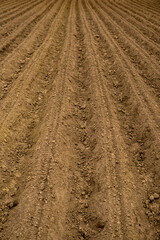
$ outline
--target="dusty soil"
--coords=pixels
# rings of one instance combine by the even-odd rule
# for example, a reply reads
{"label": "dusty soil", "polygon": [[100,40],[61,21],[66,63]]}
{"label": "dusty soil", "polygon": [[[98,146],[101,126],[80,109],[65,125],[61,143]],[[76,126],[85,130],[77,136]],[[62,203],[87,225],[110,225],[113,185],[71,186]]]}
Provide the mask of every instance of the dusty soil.
{"label": "dusty soil", "polygon": [[21,0],[0,0],[0,200],[0,240],[79,240],[87,239],[106,240],[160,240],[160,67],[160,1],[155,0]]}

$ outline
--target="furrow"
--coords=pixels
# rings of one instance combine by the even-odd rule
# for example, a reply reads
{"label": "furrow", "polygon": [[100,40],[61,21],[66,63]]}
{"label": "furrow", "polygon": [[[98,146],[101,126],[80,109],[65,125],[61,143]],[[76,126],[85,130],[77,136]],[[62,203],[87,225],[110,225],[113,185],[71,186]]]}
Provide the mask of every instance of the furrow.
{"label": "furrow", "polygon": [[[121,49],[119,45],[121,43],[119,42],[117,43],[110,33],[114,29],[112,25],[106,28],[108,21],[105,21],[105,26],[104,24],[104,20],[103,18],[103,23],[100,19],[99,16],[96,15],[97,25],[102,29],[102,33],[104,30],[105,34],[105,39],[108,34],[109,39],[110,38],[113,45],[112,45],[114,49],[118,50],[119,54],[119,61],[122,67],[122,69],[125,69],[127,74],[128,74],[128,78],[135,94],[141,103],[142,103],[143,109],[145,109],[147,115],[152,127],[154,126],[154,128],[153,129],[156,135],[157,131],[157,129],[159,126],[159,114],[157,117],[157,112],[159,112],[159,108],[157,103],[149,96],[149,93],[143,81],[134,68],[134,67],[126,55]],[[133,84],[135,83],[133,82],[136,81],[137,85]],[[144,88],[146,90],[143,92]],[[153,126],[153,122],[155,122],[155,123]],[[132,79],[136,79],[134,81]],[[151,113],[148,112],[151,111]],[[151,117],[154,116],[154,118]],[[127,70],[128,68],[128,72]],[[139,84],[139,88],[138,86]],[[143,85],[143,89],[142,87]],[[141,97],[141,101],[140,99]],[[146,104],[147,102],[147,106]]]}
{"label": "furrow", "polygon": [[21,44],[24,40],[25,38],[29,37],[30,34],[34,28],[35,25],[50,11],[51,11],[52,7],[54,6],[54,2],[53,2],[43,9],[41,10],[43,11],[38,12],[37,16],[34,16],[26,22],[20,26],[20,29],[19,29],[13,33],[13,36],[9,36],[8,42],[4,42],[0,49],[0,62],[4,61],[4,60],[8,55],[12,53],[13,50],[17,48],[19,44]]}
{"label": "furrow", "polygon": [[16,4],[13,0],[12,3],[9,3],[9,7],[8,8],[8,4],[6,1],[7,5],[6,7],[5,4],[1,6],[1,9],[0,14],[2,14],[6,13],[6,12],[16,8],[22,4],[25,4],[25,2],[21,0],[22,1],[19,1],[18,5],[16,0]]}
{"label": "furrow", "polygon": [[[82,190],[80,201],[82,206],[84,206],[84,210],[78,207],[80,218],[79,216],[80,222],[79,231],[82,235],[82,239],[88,238],[89,239],[102,239],[107,238],[114,239],[118,235],[120,240],[122,237],[121,220],[122,220],[119,194],[117,194],[114,163],[110,165],[106,163],[106,162],[111,160],[111,156],[108,155],[105,149],[106,145],[101,139],[104,135],[110,134],[109,129],[107,133],[105,119],[108,123],[108,116],[104,114],[104,108],[102,111],[102,92],[98,83],[101,77],[97,69],[98,67],[93,59],[94,53],[91,52],[91,48],[92,40],[88,37],[86,32],[90,32],[82,14],[82,6],[80,3],[77,10],[77,15],[79,15],[77,22],[78,31],[82,34],[80,39],[84,50],[85,49],[88,63],[89,69],[84,70],[80,68],[84,75],[81,77],[87,81],[78,84],[84,88],[85,84],[89,85],[90,93],[86,94],[89,98],[86,103],[86,107],[90,106],[91,115],[91,119],[87,119],[87,124],[84,130],[85,133],[84,140],[82,139],[83,144],[76,145],[81,154],[82,162],[79,167],[83,173],[83,167],[88,169],[89,174],[86,173],[86,179],[88,178],[89,187],[86,183],[82,184],[85,187]],[[88,127],[91,132],[91,136],[87,136],[86,131]],[[86,159],[87,153],[90,154],[88,159]],[[85,77],[85,71],[89,75]],[[96,140],[94,138],[94,134],[96,134]],[[88,141],[95,141],[94,143]],[[100,123],[96,120],[99,119]],[[101,121],[99,116],[101,116]],[[114,161],[114,156],[112,160]],[[91,100],[92,104],[89,101]],[[109,173],[112,172],[112,175]],[[85,62],[83,67],[85,66]],[[81,113],[82,117],[83,113]]]}
{"label": "furrow", "polygon": [[160,5],[157,0],[125,0],[120,2],[116,0],[50,0],[46,1],[38,0],[20,1],[12,0],[0,0],[0,20],[3,24],[0,28],[0,63],[0,204],[0,239],[5,240],[104,240],[108,239],[115,240],[159,240],[160,173],[160,114],[159,99],[160,95],[159,74],[159,39],[158,10]]}
{"label": "furrow", "polygon": [[129,57],[130,61],[134,66],[134,67],[137,71],[143,78],[148,85],[154,89],[156,89],[156,90],[159,97],[159,92],[160,88],[159,81],[158,81],[160,73],[159,69],[159,65],[157,61],[153,58],[150,60],[150,55],[146,53],[143,49],[132,41],[121,28],[121,26],[120,26],[112,20],[110,12],[107,12],[107,16],[105,11],[100,7],[96,5],[92,2],[91,5],[97,13],[101,19],[105,22],[107,29],[111,32],[112,36],[121,48],[125,55]]}
{"label": "furrow", "polygon": [[151,13],[158,16],[156,17],[159,17],[159,14],[158,7],[154,7],[154,3],[152,1],[152,5],[151,3],[147,4],[145,1],[144,3],[142,2],[133,1],[130,3],[133,8],[133,6],[136,7],[136,5],[139,10],[141,9],[145,10],[146,14],[151,14]]}
{"label": "furrow", "polygon": [[22,15],[28,11],[42,2],[42,0],[40,0],[40,1],[35,3],[34,1],[34,4],[26,8],[22,11],[20,11],[20,12],[15,14],[15,15],[7,17],[7,18],[2,20],[0,23],[0,27],[12,20],[21,15]]}
{"label": "furrow", "polygon": [[[2,4],[1,7],[1,9],[0,14],[1,14],[8,11],[9,10],[13,8],[19,6],[17,5],[21,4],[21,2],[22,0],[17,4],[17,1],[11,1],[13,2],[7,1],[5,1],[5,5],[4,3],[3,5],[1,0],[0,4]],[[24,4],[24,1],[23,2]]]}
{"label": "furrow", "polygon": [[[63,175],[63,171],[60,170],[63,163],[61,157],[66,155],[59,152],[59,147],[60,143],[64,138],[63,133],[60,133],[60,129],[61,122],[66,110],[64,106],[67,100],[67,91],[69,90],[69,86],[66,86],[71,73],[74,67],[74,62],[72,65],[73,44],[73,40],[74,36],[72,23],[74,22],[73,18],[74,2],[69,0],[69,8],[66,7],[66,13],[69,12],[68,20],[66,29],[66,33],[65,42],[63,47],[60,61],[58,67],[58,73],[55,81],[57,85],[56,88],[56,102],[58,102],[58,106],[57,113],[53,122],[53,114],[55,114],[55,109],[51,111],[49,130],[46,138],[47,142],[46,141],[48,152],[46,156],[46,162],[43,162],[42,156],[41,158],[42,164],[41,168],[43,171],[43,175],[39,179],[40,187],[37,191],[39,199],[39,204],[37,212],[38,213],[36,217],[38,222],[37,227],[36,236],[36,240],[42,239],[46,237],[51,238],[56,237],[58,240],[59,236],[62,240],[65,234],[64,229],[66,224],[64,220],[67,209],[66,203],[68,196],[65,196],[67,188],[64,187],[68,185],[68,179]],[[59,231],[57,234],[57,228],[54,224],[52,227],[52,222],[48,221],[50,218],[55,220],[59,227]],[[63,218],[59,218],[59,214],[63,214]],[[64,166],[64,171],[67,171],[67,162],[66,164],[66,169]],[[59,196],[58,187],[61,195],[58,201]],[[55,215],[55,211],[56,212],[58,216]],[[52,199],[55,199],[54,203]],[[68,161],[67,157],[65,160]],[[56,180],[59,179],[59,182]],[[64,204],[64,207],[61,205]],[[57,168],[57,172],[55,171]]]}
{"label": "furrow", "polygon": [[[12,239],[17,239],[17,237],[21,239],[36,239],[36,224],[32,225],[33,219],[30,218],[29,211],[33,211],[33,217],[36,214],[37,198],[35,198],[36,202],[28,205],[28,201],[30,201],[30,197],[33,197],[34,191],[38,185],[33,185],[35,178],[41,178],[45,169],[41,168],[44,163],[40,158],[37,162],[37,157],[39,153],[39,147],[44,140],[45,142],[45,135],[48,129],[44,132],[39,131],[41,125],[46,125],[46,118],[50,115],[51,122],[50,129],[52,128],[53,120],[53,111],[56,118],[55,114],[60,111],[59,104],[63,87],[61,81],[57,81],[58,66],[60,61],[60,56],[62,52],[66,33],[66,27],[68,12],[68,4],[66,0],[57,14],[57,21],[53,21],[50,36],[48,36],[43,47],[43,53],[41,50],[38,55],[38,61],[33,63],[31,68],[34,68],[34,72],[32,70],[26,75],[26,86],[22,89],[21,96],[16,104],[15,109],[6,120],[5,125],[1,131],[1,161],[5,156],[5,163],[4,160],[2,165],[7,167],[6,175],[12,169],[16,169],[17,175],[12,175],[4,184],[9,184],[14,178],[15,186],[7,195],[6,192],[1,192],[3,198],[2,207],[4,211],[8,213],[7,215],[1,215],[3,222],[3,226],[2,239],[10,239],[10,234],[12,231]],[[11,211],[7,206],[7,203],[13,201],[17,197],[21,203],[17,212]],[[28,200],[27,203],[25,196],[23,200],[23,193],[29,190]],[[13,227],[13,218],[14,220],[14,228],[9,229],[10,224],[7,225],[11,220]],[[23,215],[19,214],[18,211],[23,212],[25,203],[27,206]],[[23,172],[23,169],[27,164],[29,172]],[[29,232],[25,230],[29,223]],[[5,141],[4,138],[7,138],[7,146]],[[53,93],[57,94],[55,99]],[[6,225],[6,218],[9,218]],[[51,37],[54,33],[54,39]],[[17,142],[14,146],[11,144]],[[38,140],[39,144],[35,145]],[[53,101],[56,105],[52,105]],[[31,227],[34,231],[30,231]],[[59,5],[60,1],[56,3]],[[3,177],[5,180],[5,173]],[[7,156],[6,153],[6,148],[7,150]],[[19,224],[23,222],[20,226]],[[34,153],[35,159],[33,156]]]}
{"label": "furrow", "polygon": [[[95,93],[95,82],[96,78],[90,72],[90,63],[87,58],[88,55],[86,46],[84,40],[84,32],[82,28],[82,20],[80,15],[81,9],[78,5],[78,1],[76,1],[76,28],[73,20],[72,23],[76,30],[74,48],[76,45],[75,54],[74,67],[69,78],[68,87],[72,89],[68,92],[68,96],[62,120],[63,126],[60,126],[60,132],[64,137],[59,137],[56,142],[61,142],[56,149],[63,148],[63,154],[60,158],[57,151],[57,159],[66,159],[65,162],[69,161],[66,171],[64,174],[69,175],[69,180],[68,192],[72,192],[69,197],[68,210],[66,216],[66,222],[65,233],[62,233],[60,239],[95,239],[104,237],[104,230],[106,236],[111,236],[110,224],[114,220],[110,217],[110,213],[106,209],[106,203],[108,207],[108,200],[111,199],[107,196],[106,185],[106,178],[103,180],[102,174],[106,176],[105,167],[105,159],[102,155],[101,140],[101,135],[100,125],[98,121],[99,117],[97,111],[99,108],[99,104],[97,107],[97,97]],[[99,189],[104,189],[101,193]]]}
{"label": "furrow", "polygon": [[[24,0],[23,2],[18,4],[17,6],[13,7],[10,9],[7,7],[7,9],[4,13],[0,13],[0,20],[5,18],[5,17],[9,18],[7,17],[10,16],[14,13],[17,13],[19,10],[22,11],[22,9],[26,7],[27,5],[27,7],[33,3],[33,1],[24,3]],[[35,4],[35,1],[34,2]]]}
{"label": "furrow", "polygon": [[142,9],[138,9],[134,8],[134,10],[132,5],[132,7],[128,4],[126,4],[126,5],[121,2],[117,4],[116,2],[112,2],[113,5],[120,8],[122,11],[130,16],[130,15],[134,17],[137,21],[146,23],[145,21],[147,21],[147,25],[149,25],[153,26],[153,29],[156,30],[160,23],[159,23],[158,19],[155,19],[154,16],[149,14],[143,13],[143,10]]}
{"label": "furrow", "polygon": [[[156,30],[155,31],[153,30],[154,26],[149,27],[149,24],[148,24],[140,19],[140,22],[137,21],[136,17],[135,17],[128,13],[127,14],[122,11],[119,6],[117,6],[115,7],[113,3],[107,3],[103,2],[104,4],[102,5],[107,7],[107,6],[113,11],[113,15],[120,18],[120,22],[122,25],[122,26],[126,23],[127,28],[131,27],[130,28],[132,32],[132,34],[135,34],[137,38],[137,34],[138,34],[142,37],[141,42],[147,42],[144,44],[144,48],[146,43],[148,45],[150,44],[157,46],[157,51],[159,46],[160,40],[159,27],[154,29]],[[99,4],[99,1],[98,2]],[[154,45],[153,44],[154,42]]]}
{"label": "furrow", "polygon": [[[158,29],[155,37],[155,39],[153,35],[153,41],[156,41],[154,42],[150,42],[147,40],[146,42],[146,38],[141,32],[136,30],[137,29],[132,27],[134,26],[128,22],[128,19],[127,17],[125,18],[124,19],[120,13],[117,14],[117,12],[119,8],[118,8],[113,11],[114,10],[110,9],[113,13],[111,13],[112,18],[121,28],[126,29],[125,32],[127,34],[133,38],[135,42],[141,46],[148,51],[150,55],[153,55],[155,51],[155,56],[156,54],[159,59],[159,48],[158,41],[159,43]],[[105,5],[100,2],[96,2],[102,7],[100,8],[105,8],[106,12],[107,10],[107,9]],[[110,16],[109,13],[108,15]],[[127,20],[125,20],[126,18]],[[134,24],[135,26],[135,23]]]}
{"label": "furrow", "polygon": [[[120,132],[115,136],[120,136],[121,130],[123,135],[122,140],[124,140],[126,144],[123,149],[127,149],[129,159],[134,159],[129,163],[131,164],[134,162],[137,167],[139,172],[141,173],[140,177],[142,181],[145,193],[141,202],[146,198],[146,194],[151,191],[157,191],[157,187],[159,186],[158,179],[158,167],[156,167],[157,162],[159,154],[159,130],[155,133],[153,131],[152,120],[149,123],[147,113],[145,117],[146,121],[144,119],[144,110],[142,105],[140,108],[140,101],[136,98],[127,82],[128,77],[125,72],[123,72],[118,59],[116,61],[115,55],[111,46],[111,42],[106,41],[105,36],[102,37],[103,33],[109,37],[109,33],[106,34],[104,30],[100,33],[96,25],[90,19],[88,10],[86,13],[89,22],[91,22],[90,27],[94,33],[94,41],[97,42],[96,46],[99,46],[98,51],[92,54],[98,58],[99,58],[99,63],[102,67],[101,72],[102,76],[104,76],[104,89],[109,88],[111,100],[115,105],[110,108],[115,109],[112,111],[116,113],[118,120],[117,124],[120,125]],[[155,228],[158,228],[158,225],[150,226],[149,230],[145,230],[146,232],[142,239],[158,239],[157,237]],[[147,180],[145,174],[146,170],[150,172],[150,176]],[[158,214],[155,218],[155,224],[158,219]],[[139,232],[138,239],[141,239],[141,234]],[[156,176],[152,182],[152,180],[154,173]],[[133,168],[134,176],[136,173]],[[93,19],[95,16],[95,12],[94,14]],[[123,67],[126,71],[127,69]],[[144,214],[145,209],[143,209]],[[133,216],[132,220],[135,218]],[[144,217],[141,218],[145,219]]]}
{"label": "furrow", "polygon": [[[51,10],[48,15],[47,13],[38,23],[35,27],[34,26],[33,32],[29,42],[27,37],[22,44],[21,44],[12,52],[13,53],[8,55],[3,62],[0,67],[1,71],[0,78],[1,76],[0,93],[0,99],[3,100],[7,95],[10,91],[14,83],[23,72],[27,66],[34,53],[37,49],[41,48],[41,46],[45,40],[46,36],[48,35],[48,31],[54,18],[56,15],[55,11],[54,15]],[[9,68],[9,71],[6,72],[6,68]],[[2,110],[3,109],[2,105],[3,103],[2,101],[1,106]],[[55,10],[56,10],[56,4],[55,6]]]}
{"label": "furrow", "polygon": [[31,10],[16,18],[12,21],[8,21],[10,22],[4,26],[0,27],[0,33],[1,45],[5,40],[6,42],[8,38],[9,40],[9,36],[18,28],[20,28],[20,25],[24,25],[23,24],[31,15],[34,16],[32,15],[38,11],[36,10],[38,9],[35,8],[31,9]]}
{"label": "furrow", "polygon": [[159,15],[159,11],[158,10],[160,7],[159,2],[156,2],[158,4],[153,3],[155,2],[150,3],[147,3],[145,0],[143,4],[143,2],[138,2],[137,4],[137,1],[133,1],[134,6],[137,5],[137,7],[142,8],[142,7],[146,9],[146,11]]}
{"label": "furrow", "polygon": [[[11,85],[13,81],[15,81],[24,70],[35,51],[39,48],[45,39],[46,36],[52,22],[56,14],[52,14],[52,11],[50,11],[49,14],[46,14],[45,17],[41,19],[38,23],[33,29],[33,32],[29,39],[31,41],[28,41],[28,38],[25,39],[22,44],[21,44],[7,57],[6,57],[1,66],[1,80],[2,78],[1,87],[1,100],[10,90],[10,85]],[[10,71],[6,72],[5,69],[8,65],[10,69]],[[56,6],[55,4],[55,8],[56,10]]]}
{"label": "furrow", "polygon": [[[29,22],[31,22],[31,20],[30,20],[31,16],[34,16],[35,19],[41,9],[45,9],[47,7],[45,6],[44,8],[43,3],[41,6],[37,6],[37,7],[32,9],[20,16],[15,19],[4,26],[0,28],[0,35],[1,37],[0,42],[1,48],[2,48],[9,44],[10,40],[11,42],[13,38],[14,40],[15,38],[19,32],[20,31],[22,31]],[[33,20],[33,17],[32,18]]]}
{"label": "furrow", "polygon": [[[115,227],[112,228],[113,233],[112,239],[128,239],[132,237],[132,239],[143,239],[144,235],[139,233],[138,224],[136,228],[137,230],[136,232],[134,225],[136,221],[132,213],[139,210],[139,206],[130,202],[132,198],[132,200],[137,197],[136,189],[132,190],[132,197],[127,194],[131,194],[130,189],[133,189],[132,182],[134,186],[135,181],[134,177],[129,167],[129,161],[128,157],[125,152],[125,146],[122,137],[120,133],[119,124],[118,120],[115,114],[115,108],[111,99],[109,91],[104,84],[104,79],[100,67],[100,63],[94,43],[93,39],[93,31],[91,34],[90,26],[87,27],[87,22],[90,22],[89,19],[88,12],[86,12],[86,15],[84,16],[83,23],[85,18],[88,18],[88,21],[86,19],[86,30],[87,28],[86,36],[90,31],[90,38],[89,43],[87,47],[91,47],[92,60],[94,58],[94,69],[97,69],[95,74],[100,83],[99,84],[101,95],[104,99],[104,106],[103,110],[105,113],[104,120],[109,117],[109,121],[107,121],[107,125],[105,128],[106,130],[105,135],[106,137],[108,133],[107,128],[110,128],[111,132],[110,140],[105,146],[108,153],[112,153],[106,163],[106,168],[110,167],[109,168],[109,174],[112,179],[111,183],[113,187],[112,189],[113,193],[111,200],[113,203],[113,208],[115,212],[113,216]],[[104,239],[104,235],[103,237],[99,239]],[[83,3],[84,7],[85,5],[84,1]],[[125,187],[123,186],[125,181]],[[118,161],[120,163],[115,163]],[[127,174],[129,176],[126,178]],[[124,171],[126,174],[125,176]]]}
{"label": "furrow", "polygon": [[[95,173],[95,166],[100,159],[100,144],[97,144],[95,120],[97,115],[93,118],[93,111],[92,100],[96,101],[95,96],[92,95],[94,87],[90,88],[92,76],[88,75],[88,69],[85,69],[85,46],[83,40],[83,34],[81,31],[81,26],[79,14],[79,9],[77,9],[76,14],[76,34],[75,31],[75,14],[72,13],[73,17],[70,21],[70,26],[73,30],[70,29],[69,33],[72,37],[71,39],[72,43],[68,51],[69,57],[65,51],[64,51],[68,61],[68,68],[66,71],[67,81],[64,89],[65,95],[65,104],[63,103],[61,112],[62,112],[57,129],[57,134],[52,134],[54,137],[55,146],[52,151],[54,155],[50,158],[50,169],[47,180],[47,186],[43,184],[44,193],[42,195],[45,200],[43,207],[44,211],[38,239],[43,239],[46,235],[51,238],[54,236],[58,239],[73,239],[78,238],[83,239],[90,238],[94,238],[100,234],[103,236],[102,230],[105,228],[107,215],[105,216],[101,209],[103,203],[97,206],[97,210],[94,209],[97,202],[96,196],[101,197],[101,193],[97,192],[96,188],[101,187],[96,185],[96,183],[99,173]],[[45,224],[49,219],[52,219],[58,227],[59,231],[57,232],[54,226],[53,227],[49,227],[52,223]],[[51,191],[55,200],[55,203],[47,193]],[[62,154],[58,149],[63,149]],[[52,209],[53,213],[50,213],[50,209]],[[107,225],[106,232],[109,228]],[[74,5],[72,10],[74,13]],[[48,170],[48,163],[46,167]],[[53,229],[48,231],[47,229]],[[54,186],[52,187],[53,182]]]}
{"label": "furrow", "polygon": [[[14,107],[14,106],[17,102],[20,95],[26,83],[24,76],[31,72],[32,66],[36,67],[36,62],[38,61],[40,52],[44,49],[45,49],[50,38],[51,38],[50,31],[53,26],[54,22],[56,22],[59,16],[57,14],[61,8],[61,1],[56,2],[56,3],[49,16],[46,15],[46,17],[43,22],[39,21],[40,30],[39,28],[35,29],[37,32],[35,30],[32,40],[31,38],[29,43],[26,39],[26,45],[21,49],[14,56],[10,58],[10,62],[7,61],[2,68],[1,73],[2,71],[2,80],[4,81],[4,85],[2,85],[2,89],[1,98],[2,99],[1,106],[1,126],[3,126],[3,124]],[[6,66],[10,66],[11,70],[10,72],[5,74],[5,72]],[[15,65],[13,65],[13,61],[15,61]],[[13,99],[11,100],[11,95]],[[22,55],[22,51],[23,49],[23,53]],[[6,85],[6,89],[5,91],[5,87]]]}
{"label": "furrow", "polygon": [[0,3],[2,6],[9,3],[11,1],[9,0],[7,1],[3,0],[0,2]]}

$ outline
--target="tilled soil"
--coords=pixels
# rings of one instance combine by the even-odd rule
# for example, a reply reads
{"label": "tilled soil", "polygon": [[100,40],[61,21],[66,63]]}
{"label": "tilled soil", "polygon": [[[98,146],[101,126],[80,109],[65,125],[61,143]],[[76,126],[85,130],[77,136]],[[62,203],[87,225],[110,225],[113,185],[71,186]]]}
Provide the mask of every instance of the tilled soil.
{"label": "tilled soil", "polygon": [[108,240],[160,240],[160,106],[160,1],[156,0],[50,0],[46,1],[38,0],[0,0],[0,7],[0,185],[0,240],[81,240],[85,239]]}

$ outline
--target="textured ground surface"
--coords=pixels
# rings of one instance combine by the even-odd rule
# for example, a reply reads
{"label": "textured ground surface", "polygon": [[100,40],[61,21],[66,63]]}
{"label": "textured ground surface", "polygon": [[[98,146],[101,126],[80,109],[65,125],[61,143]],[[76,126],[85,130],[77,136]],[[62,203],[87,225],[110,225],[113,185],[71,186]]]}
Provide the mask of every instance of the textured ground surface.
{"label": "textured ground surface", "polygon": [[75,240],[92,239],[99,240],[160,240],[160,217],[159,213],[160,205],[160,98],[160,0],[73,0],[0,0],[0,200],[0,240]]}

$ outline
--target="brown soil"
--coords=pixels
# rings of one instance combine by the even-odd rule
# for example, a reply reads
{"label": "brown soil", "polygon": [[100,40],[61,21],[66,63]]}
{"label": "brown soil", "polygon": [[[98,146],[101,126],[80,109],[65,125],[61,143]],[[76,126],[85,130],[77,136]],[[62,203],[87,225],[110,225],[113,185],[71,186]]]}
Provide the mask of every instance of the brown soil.
{"label": "brown soil", "polygon": [[156,0],[45,0],[19,0],[0,0],[0,7],[0,240],[81,240],[85,239],[108,240],[160,240],[160,80],[160,1]]}

